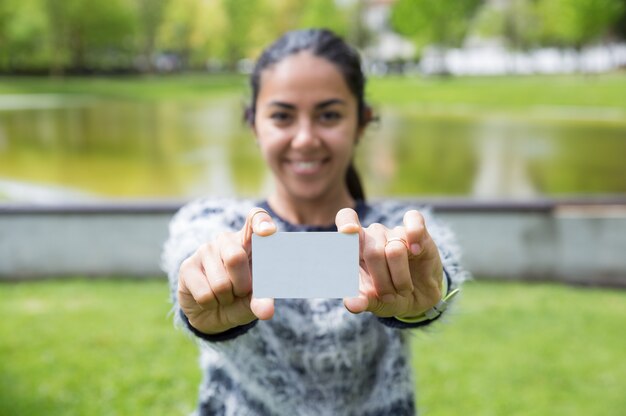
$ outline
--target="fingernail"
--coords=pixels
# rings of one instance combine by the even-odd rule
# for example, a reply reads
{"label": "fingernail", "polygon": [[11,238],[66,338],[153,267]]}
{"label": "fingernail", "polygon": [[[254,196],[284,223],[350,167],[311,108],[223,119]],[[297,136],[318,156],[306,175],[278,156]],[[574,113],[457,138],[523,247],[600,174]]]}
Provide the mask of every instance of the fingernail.
{"label": "fingernail", "polygon": [[358,225],[354,223],[349,223],[345,224],[340,227],[339,231],[343,231],[350,230],[357,231],[358,229]]}
{"label": "fingernail", "polygon": [[419,244],[415,243],[410,246],[411,253],[414,255],[418,255],[421,251],[421,247]]}
{"label": "fingernail", "polygon": [[260,232],[264,232],[269,231],[273,229],[272,225],[270,223],[266,221],[262,221],[258,226],[258,229]]}

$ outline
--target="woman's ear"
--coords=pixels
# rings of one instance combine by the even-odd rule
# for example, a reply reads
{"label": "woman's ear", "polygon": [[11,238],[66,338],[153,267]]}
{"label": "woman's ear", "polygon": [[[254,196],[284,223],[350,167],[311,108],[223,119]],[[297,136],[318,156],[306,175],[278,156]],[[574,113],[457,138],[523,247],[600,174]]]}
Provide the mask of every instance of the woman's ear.
{"label": "woman's ear", "polygon": [[253,110],[251,106],[246,106],[244,110],[244,122],[249,126],[254,129],[254,121],[255,115]]}
{"label": "woman's ear", "polygon": [[356,143],[358,144],[368,125],[375,119],[372,108],[370,106],[366,105],[363,109],[361,120],[360,124],[357,131],[357,136]]}
{"label": "woman's ear", "polygon": [[373,111],[371,107],[367,105],[366,105],[363,110],[363,121],[362,126],[365,127],[371,122],[373,121],[374,117]]}
{"label": "woman's ear", "polygon": [[258,137],[256,128],[254,120],[255,116],[254,112],[250,106],[247,106],[244,111],[244,121],[248,126],[251,130],[254,136],[255,142],[258,147]]}

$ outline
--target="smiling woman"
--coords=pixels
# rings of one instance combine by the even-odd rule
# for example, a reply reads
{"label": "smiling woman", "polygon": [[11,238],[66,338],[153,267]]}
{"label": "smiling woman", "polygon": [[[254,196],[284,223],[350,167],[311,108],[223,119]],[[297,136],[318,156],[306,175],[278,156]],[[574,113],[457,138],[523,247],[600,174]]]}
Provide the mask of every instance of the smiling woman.
{"label": "smiling woman", "polygon": [[[356,144],[365,126],[358,123],[356,99],[349,89],[341,74],[331,62],[304,51],[286,58],[279,63],[263,71],[261,78],[262,87],[256,101],[255,117],[252,125],[264,158],[274,174],[277,188],[269,200],[276,213],[293,222],[303,222],[313,224],[326,224],[333,215],[343,207],[352,205],[351,196],[344,179],[352,160]],[[308,214],[309,218],[296,218],[292,216],[308,205],[322,207]]]}
{"label": "smiling woman", "polygon": [[[340,38],[326,30],[302,30],[287,33],[266,49],[257,62],[251,78],[253,100],[245,114],[266,165],[271,169],[274,188],[265,201],[203,199],[186,205],[173,219],[164,253],[164,267],[168,274],[177,321],[200,340],[204,378],[200,393],[199,413],[203,415],[228,414],[292,415],[296,414],[413,415],[415,410],[411,369],[407,352],[407,330],[428,325],[438,319],[464,279],[452,235],[426,211],[402,202],[368,203],[352,162],[360,139],[373,115],[364,100],[365,81],[358,54]],[[251,237],[254,233],[263,239],[280,229],[287,231],[332,231],[359,235],[359,295],[341,299],[285,299],[257,298],[252,290],[251,259],[253,255]]]}

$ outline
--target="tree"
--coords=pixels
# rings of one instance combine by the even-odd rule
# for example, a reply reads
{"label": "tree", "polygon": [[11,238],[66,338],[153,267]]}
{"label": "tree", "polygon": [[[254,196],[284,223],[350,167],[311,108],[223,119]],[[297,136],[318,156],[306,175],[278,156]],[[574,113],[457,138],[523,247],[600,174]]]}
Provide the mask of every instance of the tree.
{"label": "tree", "polygon": [[[223,35],[222,41],[225,48],[225,59],[229,68],[235,69],[239,60],[247,56],[251,46],[252,40],[251,35],[255,19],[260,11],[262,11],[262,0],[250,0],[246,1],[234,0],[222,0],[222,3],[228,24],[228,27]],[[269,20],[264,24],[271,25]]]}
{"label": "tree", "polygon": [[137,34],[139,46],[138,48],[146,64],[146,69],[150,70],[154,69],[152,64],[154,57],[158,32],[163,20],[165,10],[167,6],[168,0],[136,0],[137,14]]}
{"label": "tree", "polygon": [[483,37],[488,38],[499,37],[505,40],[508,46],[514,50],[527,49],[538,45],[540,41],[541,26],[541,20],[537,9],[535,0],[510,0],[506,2],[492,3],[486,3],[477,14],[473,32]]}
{"label": "tree", "polygon": [[[252,38],[250,44],[250,51],[254,57],[258,56],[263,48],[287,31],[308,28],[327,28],[340,35],[346,35],[348,30],[348,17],[345,9],[337,6],[335,0],[309,0],[305,2],[298,0],[274,0],[270,2],[261,2],[257,8],[258,13],[252,28]],[[274,22],[270,25],[263,23],[268,21]]]}
{"label": "tree", "polygon": [[348,20],[346,37],[350,44],[362,49],[366,47],[371,40],[373,34],[366,25],[363,17],[366,5],[364,0],[355,0],[352,5],[346,9],[347,20]]}
{"label": "tree", "polygon": [[620,15],[620,16],[613,25],[612,32],[615,36],[622,40],[626,40],[626,1],[621,2],[624,6]]}
{"label": "tree", "polygon": [[413,40],[419,50],[428,44],[443,48],[457,46],[463,41],[473,18],[483,0],[399,0],[392,6],[391,17],[391,25],[396,32]]}
{"label": "tree", "polygon": [[545,43],[561,46],[573,46],[579,49],[588,44],[600,40],[609,33],[611,28],[623,14],[626,7],[623,0],[539,0],[538,9],[543,22],[542,36]]}
{"label": "tree", "polygon": [[0,0],[0,69],[10,72],[17,70],[38,71],[47,66],[49,54],[49,50],[44,42],[40,41],[45,37],[47,29],[45,15],[42,13],[39,0]]}
{"label": "tree", "polygon": [[311,0],[306,2],[306,6],[301,13],[298,26],[305,28],[326,28],[331,30],[340,36],[344,36],[348,35],[348,30],[349,18],[346,11],[338,7],[335,0]]}
{"label": "tree", "polygon": [[129,4],[121,0],[92,0],[88,2],[80,0],[45,0],[45,11],[48,21],[48,26],[50,39],[54,53],[52,64],[53,72],[62,73],[68,68],[81,72],[97,68],[128,67],[132,56],[132,44],[135,27],[135,22],[132,9]]}
{"label": "tree", "polygon": [[[169,1],[165,10],[165,16],[157,37],[157,42],[159,50],[166,53],[175,54],[184,66],[188,66],[192,58],[193,52],[199,48],[205,39],[198,36],[198,25],[203,22],[198,21],[200,16],[204,17],[201,6],[205,3],[194,0],[176,0],[174,1]],[[205,22],[205,26],[211,26],[211,20]]]}

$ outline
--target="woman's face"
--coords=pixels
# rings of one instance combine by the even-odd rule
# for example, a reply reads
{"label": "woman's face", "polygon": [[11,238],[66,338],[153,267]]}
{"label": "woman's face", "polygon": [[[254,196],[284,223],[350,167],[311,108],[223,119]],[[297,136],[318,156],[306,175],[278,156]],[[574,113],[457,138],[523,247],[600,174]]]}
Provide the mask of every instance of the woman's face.
{"label": "woman's face", "polygon": [[343,198],[347,195],[345,175],[353,154],[354,147],[362,131],[357,124],[357,100],[348,87],[342,75],[333,63],[305,51],[289,56],[262,72],[259,92],[257,98],[254,130],[263,156],[276,178],[277,192],[282,196],[310,201],[331,197]]}

